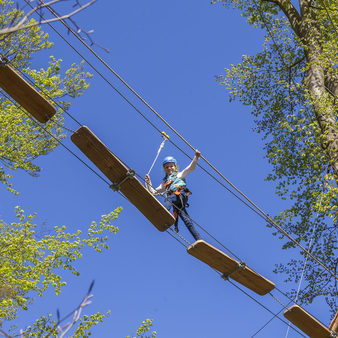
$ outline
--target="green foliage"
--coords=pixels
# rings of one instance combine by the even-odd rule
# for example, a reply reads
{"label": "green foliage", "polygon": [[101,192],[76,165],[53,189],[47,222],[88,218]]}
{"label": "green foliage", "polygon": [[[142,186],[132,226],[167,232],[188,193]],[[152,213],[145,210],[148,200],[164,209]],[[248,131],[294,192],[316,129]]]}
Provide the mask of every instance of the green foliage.
{"label": "green foliage", "polygon": [[111,315],[109,310],[106,315],[102,315],[99,313],[94,314],[89,316],[84,315],[76,330],[73,335],[73,337],[77,338],[82,337],[86,338],[90,336],[90,331],[91,327],[100,323],[102,323],[104,318]]}
{"label": "green foliage", "polygon": [[47,334],[50,334],[51,337],[55,337],[55,334],[57,334],[57,330],[56,328],[57,324],[56,322],[52,320],[52,316],[51,313],[48,317],[44,316],[43,316],[36,320],[34,324],[33,325],[26,328],[23,332],[25,337],[42,337]]}
{"label": "green foliage", "polygon": [[90,329],[98,324],[103,322],[104,318],[110,316],[110,310],[104,315],[99,313],[93,314],[89,316],[85,315],[80,319],[76,329],[74,329],[74,324],[76,323],[74,318],[69,324],[64,327],[59,323],[52,319],[51,313],[48,317],[43,316],[36,320],[36,321],[33,325],[28,327],[23,331],[22,330],[21,336],[26,337],[43,337],[49,334],[49,337],[64,337],[72,328],[74,331],[71,336],[76,338],[81,337],[88,338],[91,334]]}
{"label": "green foliage", "polygon": [[[28,327],[23,331],[21,332],[21,336],[28,337],[42,337],[47,335],[48,333],[50,337],[63,337],[72,329],[74,331],[71,336],[72,337],[78,338],[82,337],[87,338],[92,335],[90,331],[92,327],[97,325],[103,322],[104,318],[108,317],[112,314],[109,310],[105,315],[99,313],[93,314],[89,316],[88,315],[84,315],[79,322],[76,329],[74,329],[74,325],[76,321],[76,310],[75,315],[72,320],[69,324],[62,327],[62,324],[53,320],[51,314],[47,317],[43,316],[36,320],[36,321],[33,325]],[[152,331],[151,336],[147,335],[143,335],[150,330],[153,325],[153,320],[147,319],[142,322],[139,328],[137,329],[136,334],[137,337],[146,338],[155,338],[157,335],[156,331]],[[125,338],[131,338],[129,335]]]}
{"label": "green foliage", "polygon": [[25,216],[23,211],[17,206],[16,211],[17,221],[10,224],[0,221],[0,250],[1,254],[0,261],[0,288],[1,292],[0,303],[0,321],[15,319],[19,308],[27,310],[33,294],[43,296],[44,292],[50,287],[54,288],[56,294],[60,294],[62,286],[67,284],[61,277],[60,271],[65,270],[75,275],[80,275],[73,263],[82,256],[82,252],[85,247],[91,247],[98,252],[109,248],[107,244],[108,238],[107,233],[118,233],[118,228],[112,225],[123,208],[118,208],[107,215],[103,215],[99,224],[93,222],[89,228],[85,237],[81,235],[81,230],[71,233],[67,232],[65,226],[55,226],[53,234],[44,235],[40,240],[36,238],[36,229],[37,225],[33,223],[34,215]]}
{"label": "green foliage", "polygon": [[[251,108],[256,126],[255,131],[262,134],[265,143],[266,157],[272,166],[272,173],[265,179],[277,183],[276,192],[280,197],[291,201],[291,206],[273,219],[307,249],[311,240],[313,227],[316,226],[311,252],[333,272],[337,272],[338,261],[337,257],[338,181],[337,169],[338,157],[337,143],[338,127],[338,109],[331,91],[338,89],[333,84],[329,89],[330,83],[338,83],[337,65],[338,61],[337,35],[334,26],[338,27],[338,0],[326,2],[333,24],[329,18],[321,0],[311,2],[313,8],[303,6],[300,17],[290,15],[289,6],[292,2],[284,1],[218,0],[227,6],[239,9],[250,25],[265,30],[265,38],[262,51],[253,56],[244,55],[240,64],[232,65],[225,70],[225,74],[218,77],[219,82],[229,91],[230,101],[236,99]],[[324,296],[332,311],[336,311],[338,291],[335,279],[326,271],[310,260],[304,278],[306,284],[299,296],[304,303],[311,303],[316,296]],[[288,264],[277,264],[275,272],[284,273],[288,282],[298,282],[303,266],[303,260],[291,260]],[[323,80],[319,84],[318,76],[315,91],[312,73],[322,74]],[[283,245],[284,249],[296,248],[292,242],[287,242]],[[290,295],[296,295],[294,289]]]}
{"label": "green foliage", "polygon": [[[149,319],[146,319],[144,322],[143,320],[140,326],[137,330],[136,335],[138,337],[145,338],[154,338],[157,336],[157,332],[155,331],[152,332],[151,335],[152,336],[144,335],[144,333],[149,332],[151,328],[153,325],[153,320]],[[125,337],[128,338],[132,338],[129,336]],[[135,338],[137,338],[136,337],[132,337]]]}
{"label": "green foliage", "polygon": [[[17,72],[21,72],[38,87],[40,92],[55,106],[54,100],[57,104],[57,113],[45,126],[32,119],[29,113],[24,111],[5,93],[1,91],[0,100],[0,159],[1,163],[0,170],[0,182],[6,185],[9,191],[16,193],[9,181],[11,174],[9,170],[17,170],[21,169],[34,176],[38,175],[40,168],[33,162],[39,155],[46,155],[58,145],[58,141],[65,137],[63,127],[63,113],[68,111],[71,105],[70,99],[80,96],[89,86],[86,80],[92,76],[83,71],[83,63],[78,65],[74,64],[62,75],[61,68],[61,60],[51,56],[48,68],[39,70],[31,69],[31,60],[37,52],[52,48],[53,44],[48,41],[48,35],[43,32],[40,27],[36,26],[29,29],[10,34],[0,39],[0,53],[7,56],[11,65]],[[9,25],[12,21],[17,22],[24,14],[16,9],[11,1],[0,0],[0,29]]]}
{"label": "green foliage", "polygon": [[[71,100],[82,95],[89,85],[87,81],[92,75],[84,71],[84,63],[73,64],[67,69],[62,70],[62,60],[50,55],[48,68],[34,69],[31,62],[37,52],[50,49],[53,45],[38,25],[29,29],[19,31],[0,38],[0,53],[9,59],[9,63],[21,76],[34,85],[57,109],[57,113],[50,121],[43,125],[36,121],[5,93],[1,91],[0,98],[0,181],[11,193],[18,194],[10,182],[11,175],[18,170],[22,170],[36,177],[41,169],[33,162],[38,156],[45,155],[54,150],[65,136],[63,125],[63,115],[71,106]],[[0,322],[11,321],[17,318],[19,310],[29,310],[35,296],[43,296],[48,289],[53,288],[58,295],[66,283],[64,270],[78,276],[79,272],[75,266],[75,262],[82,257],[84,249],[90,247],[99,252],[109,249],[108,240],[111,233],[116,234],[118,230],[114,223],[121,211],[121,207],[103,216],[101,220],[90,225],[85,236],[80,229],[72,233],[68,232],[65,226],[55,226],[51,233],[42,236],[37,236],[38,227],[34,222],[35,215],[25,216],[24,211],[17,206],[16,211],[16,222],[9,223],[0,219]],[[98,313],[81,317],[82,306],[74,312],[72,324],[63,329],[53,320],[51,315],[42,317],[19,334],[26,337],[42,337],[49,333],[51,337],[63,337],[66,330],[73,328],[73,337],[88,337],[92,326],[101,322],[106,315]],[[13,25],[23,17],[24,13],[16,8],[13,1],[0,0],[0,29]],[[81,306],[89,305],[88,301]]]}

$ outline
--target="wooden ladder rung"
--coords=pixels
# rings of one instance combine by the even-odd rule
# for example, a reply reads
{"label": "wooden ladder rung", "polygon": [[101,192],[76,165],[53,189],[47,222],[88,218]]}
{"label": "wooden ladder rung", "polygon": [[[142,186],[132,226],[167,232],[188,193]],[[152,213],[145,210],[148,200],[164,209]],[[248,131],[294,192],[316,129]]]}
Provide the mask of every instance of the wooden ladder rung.
{"label": "wooden ladder rung", "polygon": [[292,323],[311,338],[330,338],[331,331],[311,315],[298,305],[294,305],[284,312],[284,316]]}
{"label": "wooden ladder rung", "polygon": [[18,103],[28,112],[41,123],[46,123],[56,113],[56,109],[32,86],[19,75],[13,68],[8,65],[0,65],[0,87],[6,92]]}
{"label": "wooden ladder rung", "polygon": [[275,284],[255,272],[245,265],[241,267],[239,262],[229,256],[203,240],[199,240],[189,246],[187,250],[189,254],[195,257],[206,264],[215,269],[244,286],[260,295],[265,295],[275,288]]}
{"label": "wooden ladder rung", "polygon": [[234,280],[260,295],[265,295],[275,288],[275,284],[252,270],[246,266],[239,267],[240,262],[237,261],[208,243],[202,240],[198,240],[187,248],[188,253],[215,269],[222,273],[223,275],[228,276]]}
{"label": "wooden ladder rung", "polygon": [[338,312],[337,312],[330,325],[329,329],[334,332],[337,332],[338,334]]}
{"label": "wooden ladder rung", "polygon": [[160,231],[164,231],[174,224],[175,219],[171,213],[154,197],[138,179],[134,176],[127,178],[128,169],[102,142],[88,127],[82,126],[70,137],[73,142],[97,167],[112,183],[116,183],[123,182],[120,187],[120,190],[139,211]]}

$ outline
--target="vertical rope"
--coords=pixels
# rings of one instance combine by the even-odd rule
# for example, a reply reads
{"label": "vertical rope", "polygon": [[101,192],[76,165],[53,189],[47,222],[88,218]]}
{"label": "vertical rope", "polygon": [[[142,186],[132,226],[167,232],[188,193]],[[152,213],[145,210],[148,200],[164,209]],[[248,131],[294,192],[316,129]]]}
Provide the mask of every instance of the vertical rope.
{"label": "vertical rope", "polygon": [[169,140],[169,136],[164,132],[162,132],[161,135],[163,139],[163,140],[157,152],[157,154],[147,174],[148,175],[149,175],[151,171],[159,156],[159,155],[165,144],[165,142]]}
{"label": "vertical rope", "polygon": [[[299,295],[301,286],[306,268],[309,255],[307,254],[306,254],[300,279],[296,295],[294,302],[295,303],[297,302]],[[317,221],[319,214],[319,210],[318,210],[315,218],[312,232],[311,237],[307,251],[310,252],[312,245],[312,244],[314,237],[315,231],[317,227]],[[289,329],[290,329],[290,325],[288,325],[288,326],[285,337],[286,338],[288,337]],[[320,199],[319,207],[318,209],[320,209],[322,202],[322,195]]]}

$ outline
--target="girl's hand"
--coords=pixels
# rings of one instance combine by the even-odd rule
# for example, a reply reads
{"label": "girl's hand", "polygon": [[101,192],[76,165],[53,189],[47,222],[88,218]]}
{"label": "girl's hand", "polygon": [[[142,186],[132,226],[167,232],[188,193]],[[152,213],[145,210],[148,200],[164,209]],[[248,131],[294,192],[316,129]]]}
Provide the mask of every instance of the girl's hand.
{"label": "girl's hand", "polygon": [[200,151],[196,149],[195,152],[195,156],[198,160],[200,158],[201,154],[201,152]]}
{"label": "girl's hand", "polygon": [[146,183],[150,183],[150,177],[147,173],[145,176],[145,179]]}

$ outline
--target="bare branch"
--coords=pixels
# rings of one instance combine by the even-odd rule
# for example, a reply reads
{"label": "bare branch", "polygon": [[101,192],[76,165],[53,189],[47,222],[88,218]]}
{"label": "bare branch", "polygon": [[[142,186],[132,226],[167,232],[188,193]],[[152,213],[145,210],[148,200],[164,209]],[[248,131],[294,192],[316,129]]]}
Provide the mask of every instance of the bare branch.
{"label": "bare branch", "polygon": [[[91,304],[92,303],[91,298],[94,296],[91,294],[87,294],[82,301],[78,307],[62,319],[58,319],[58,321],[56,324],[55,328],[57,328],[60,333],[60,337],[58,338],[63,338],[68,331],[79,321],[83,308]],[[60,326],[61,322],[62,322],[67,319],[67,318],[72,315],[73,315],[72,321],[66,324],[65,324],[63,328]],[[4,331],[0,328],[0,336],[3,336],[7,338],[14,338],[15,336],[14,337],[10,335]],[[20,337],[24,337],[24,332],[21,328],[20,333]],[[50,333],[44,337],[46,337],[46,338],[50,337],[51,333]]]}
{"label": "bare branch", "polygon": [[6,333],[6,332],[1,329],[0,330],[0,335],[1,335],[8,338],[13,338],[11,336]]}
{"label": "bare branch", "polygon": [[54,0],[44,4],[45,3],[41,3],[37,6],[30,10],[20,21],[14,28],[20,27],[21,26],[27,21],[30,16],[38,10],[46,6],[47,6],[51,5],[60,1],[61,0]]}
{"label": "bare branch", "polygon": [[84,307],[92,303],[90,299],[94,296],[90,295],[86,295],[86,296],[81,303],[78,308],[74,312],[73,318],[71,322],[66,324],[65,326],[65,330],[63,332],[63,329],[59,327],[60,333],[61,333],[60,338],[63,338],[68,331],[74,326],[76,322],[80,319],[81,313]]}
{"label": "bare branch", "polygon": [[33,23],[28,25],[24,25],[24,23],[28,20],[31,15],[45,7],[49,7],[51,5],[59,2],[63,0],[52,0],[47,3],[43,3],[43,1],[41,1],[39,5],[36,6],[23,17],[18,24],[13,27],[11,27],[0,30],[0,35],[9,34],[14,32],[31,28],[35,26],[50,23],[61,20],[68,19],[83,10],[90,6],[98,0],[92,0],[80,7],[70,13],[64,15],[60,17],[56,18],[47,19],[42,21]]}

